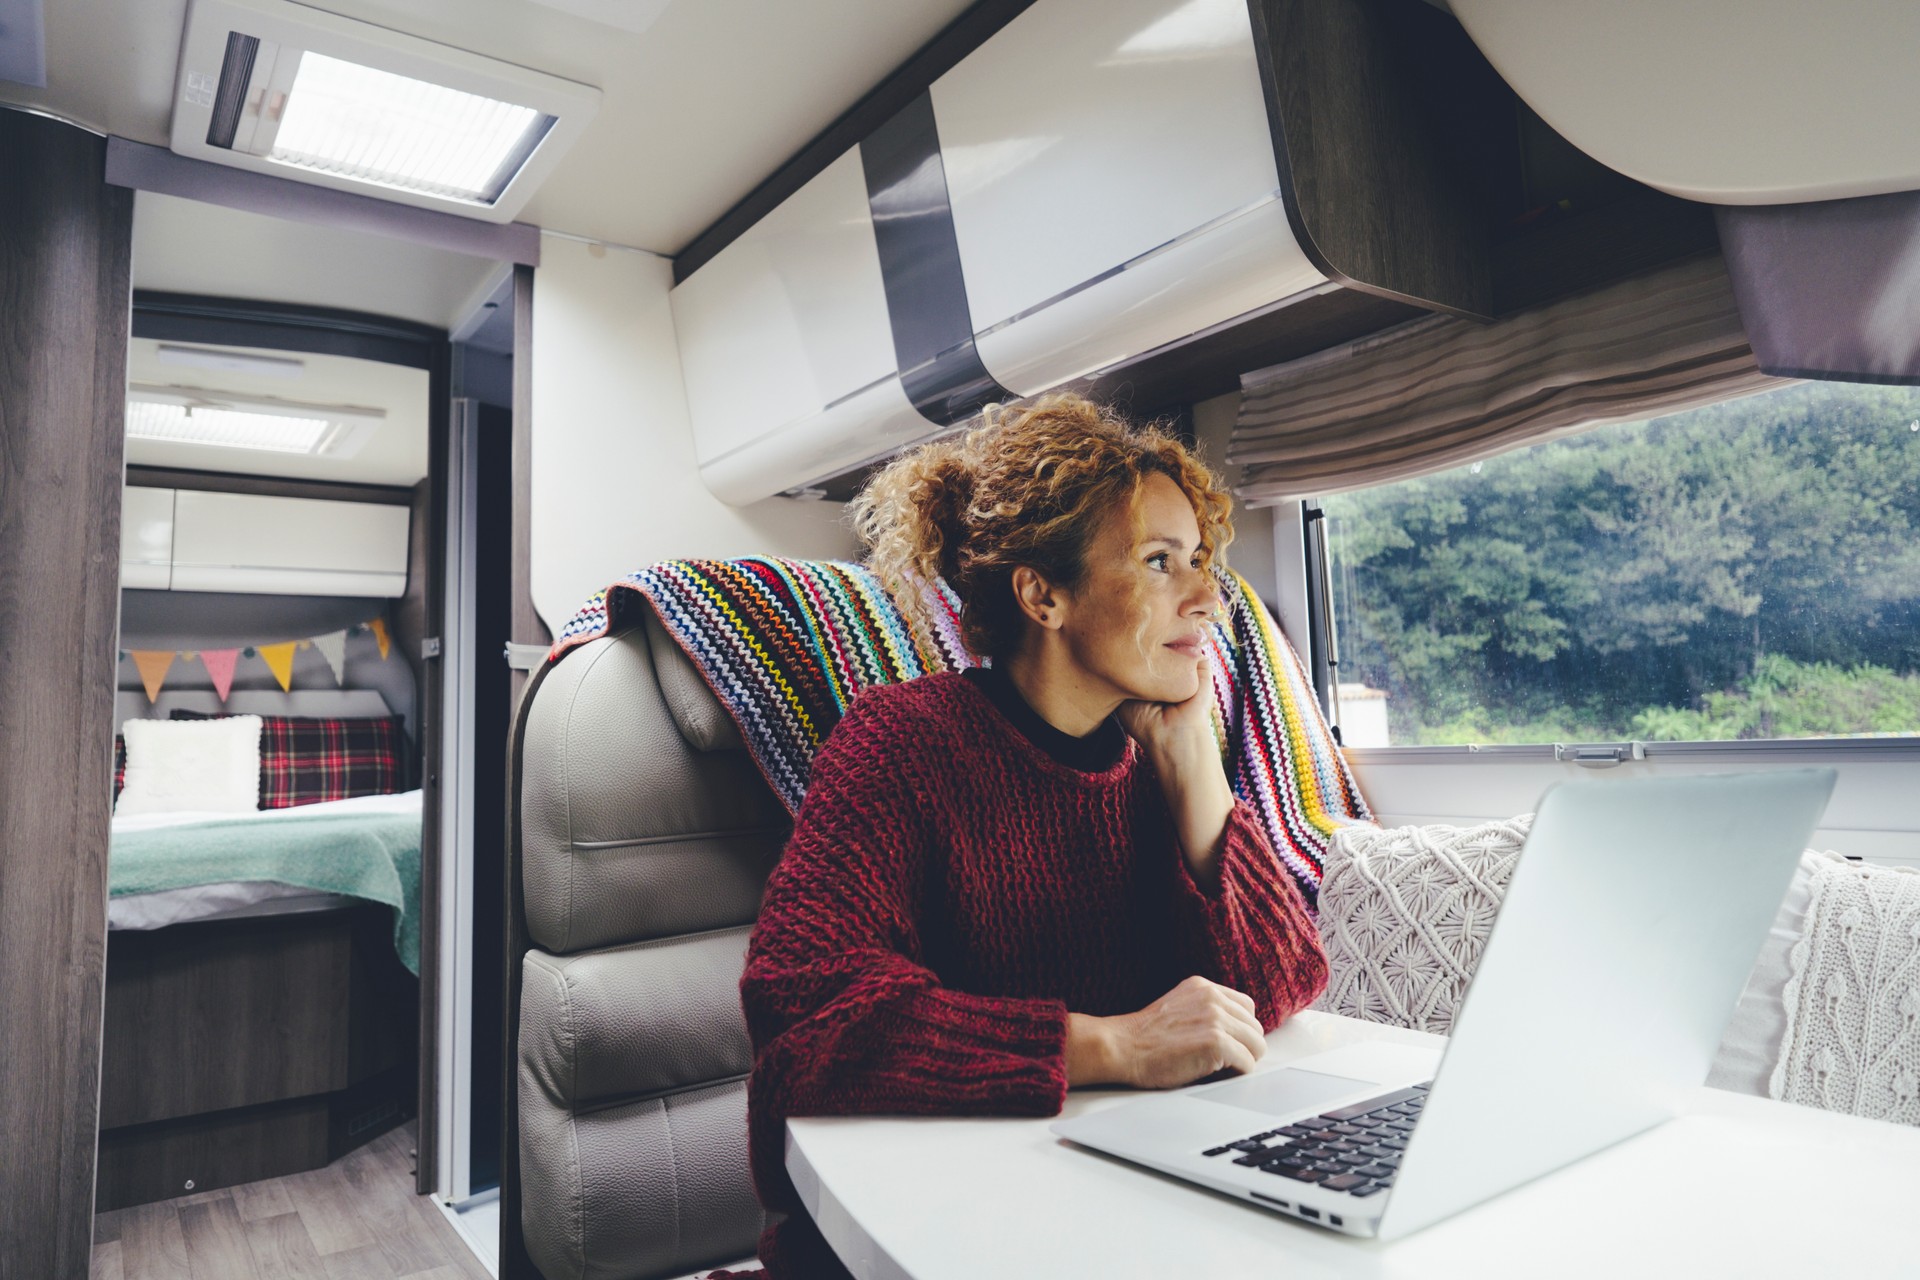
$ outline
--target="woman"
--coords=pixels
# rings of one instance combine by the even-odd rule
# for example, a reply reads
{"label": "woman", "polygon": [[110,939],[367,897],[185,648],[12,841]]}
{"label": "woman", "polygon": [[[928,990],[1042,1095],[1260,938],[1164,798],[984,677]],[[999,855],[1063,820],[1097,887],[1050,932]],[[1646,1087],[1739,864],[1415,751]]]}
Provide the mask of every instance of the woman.
{"label": "woman", "polygon": [[740,989],[756,1057],[748,1094],[755,1179],[766,1208],[789,1216],[762,1237],[761,1258],[774,1277],[846,1275],[800,1205],[782,1166],[787,1115],[878,1113],[1052,1115],[1072,1085],[1181,1086],[1223,1070],[1249,1071],[1264,1051],[1264,1035],[1324,987],[1327,966],[1305,906],[1247,804],[1234,801],[1213,731],[1205,631],[1219,608],[1213,565],[1230,538],[1228,497],[1180,442],[1157,432],[1136,432],[1081,398],[1058,396],[902,458],[873,479],[853,510],[877,574],[907,602],[906,584],[942,576],[961,598],[964,641],[992,667],[932,675],[862,693],[818,753],[794,834],[767,888]]}

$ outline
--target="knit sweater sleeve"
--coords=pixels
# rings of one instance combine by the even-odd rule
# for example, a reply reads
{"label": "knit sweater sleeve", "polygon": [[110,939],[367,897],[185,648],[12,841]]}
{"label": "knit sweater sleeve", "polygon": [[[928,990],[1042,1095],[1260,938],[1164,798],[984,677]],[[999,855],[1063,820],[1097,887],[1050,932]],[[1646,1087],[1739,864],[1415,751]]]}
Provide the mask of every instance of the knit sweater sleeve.
{"label": "knit sweater sleeve", "polygon": [[924,962],[920,928],[935,840],[941,768],[897,699],[867,695],[855,704],[817,755],[797,825],[765,895],[740,988],[754,1050],[755,1109],[787,1115],[875,1113],[1054,1115],[1064,1102],[1067,1011],[1062,1001],[981,996],[946,988]]}
{"label": "knit sweater sleeve", "polygon": [[1243,799],[1235,804],[1223,834],[1216,884],[1204,890],[1193,880],[1183,855],[1179,858],[1178,887],[1199,938],[1202,965],[1210,978],[1253,997],[1262,1026],[1270,1030],[1317,998],[1327,984],[1328,968],[1316,926],[1297,884],[1273,851],[1255,809]]}

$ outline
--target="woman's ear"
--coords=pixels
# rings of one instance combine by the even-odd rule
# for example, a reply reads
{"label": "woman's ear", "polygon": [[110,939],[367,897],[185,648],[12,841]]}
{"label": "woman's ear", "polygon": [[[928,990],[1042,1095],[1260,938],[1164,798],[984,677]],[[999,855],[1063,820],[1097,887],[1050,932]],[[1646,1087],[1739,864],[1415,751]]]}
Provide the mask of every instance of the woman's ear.
{"label": "woman's ear", "polygon": [[1066,603],[1063,594],[1031,567],[1022,565],[1015,568],[1012,575],[1012,585],[1017,602],[1024,615],[1044,628],[1057,629],[1064,625]]}

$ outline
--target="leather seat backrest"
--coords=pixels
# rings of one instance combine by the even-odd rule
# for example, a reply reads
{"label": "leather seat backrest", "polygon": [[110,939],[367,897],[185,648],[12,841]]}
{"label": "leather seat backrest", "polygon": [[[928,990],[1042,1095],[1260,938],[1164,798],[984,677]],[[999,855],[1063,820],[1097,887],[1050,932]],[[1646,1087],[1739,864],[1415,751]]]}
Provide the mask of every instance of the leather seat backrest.
{"label": "leather seat backrest", "polygon": [[676,1275],[749,1255],[762,1222],[747,1167],[744,1081],[752,1061],[736,987],[764,883],[791,829],[787,815],[753,764],[728,713],[648,609],[645,620],[582,646],[539,674],[522,703],[516,740],[515,856],[529,949],[521,965],[516,1037],[519,1217],[528,1254],[548,1280]]}
{"label": "leather seat backrest", "polygon": [[[790,828],[786,814],[739,743],[732,720],[655,621],[582,646],[544,675],[525,707],[520,803],[521,872],[528,931],[537,946],[556,954],[752,922],[762,887]],[[707,750],[690,741],[681,724],[696,725]]]}

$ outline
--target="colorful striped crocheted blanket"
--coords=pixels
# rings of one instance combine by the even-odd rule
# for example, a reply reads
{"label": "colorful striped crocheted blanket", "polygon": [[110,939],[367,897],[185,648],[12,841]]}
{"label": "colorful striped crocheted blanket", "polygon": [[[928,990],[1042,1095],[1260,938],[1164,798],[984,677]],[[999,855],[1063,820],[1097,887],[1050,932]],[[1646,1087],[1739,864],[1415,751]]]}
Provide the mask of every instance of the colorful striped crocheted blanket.
{"label": "colorful striped crocheted blanket", "polygon": [[[858,692],[870,686],[975,665],[960,639],[957,597],[941,582],[933,592],[934,635],[919,636],[873,574],[855,563],[757,558],[667,561],[631,574],[591,598],[559,634],[548,661],[616,628],[644,597],[735,720],[756,763],[789,812],[798,813],[813,756]],[[1301,661],[1251,588],[1234,573],[1227,617],[1213,628],[1216,729],[1233,789],[1257,807],[1273,846],[1313,903],[1333,832],[1373,818],[1322,716]]]}

